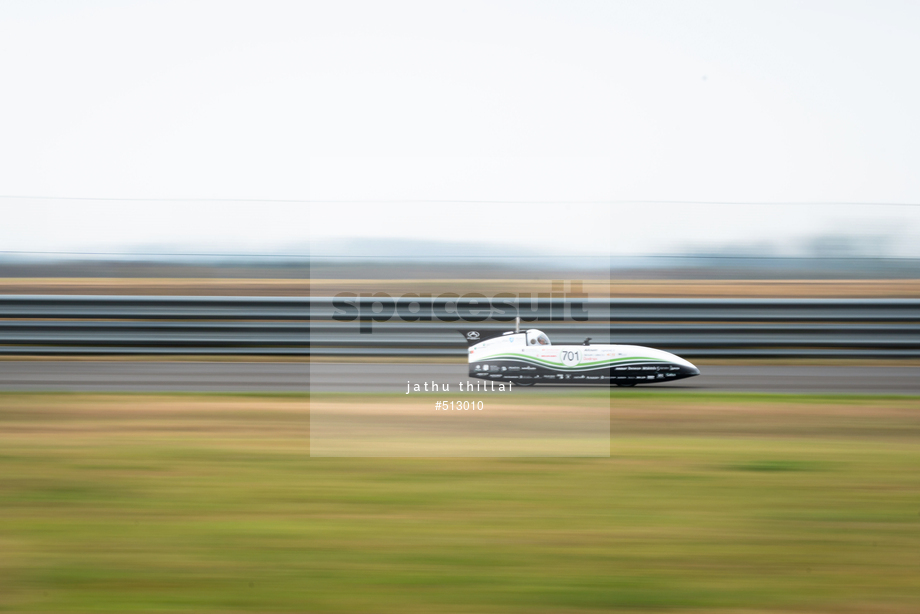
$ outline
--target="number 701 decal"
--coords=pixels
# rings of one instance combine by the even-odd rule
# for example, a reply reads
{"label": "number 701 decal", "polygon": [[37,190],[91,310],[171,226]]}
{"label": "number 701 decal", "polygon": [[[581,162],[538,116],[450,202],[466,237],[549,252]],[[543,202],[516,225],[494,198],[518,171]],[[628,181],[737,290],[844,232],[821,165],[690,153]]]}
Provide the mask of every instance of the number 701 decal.
{"label": "number 701 decal", "polygon": [[561,350],[560,353],[560,358],[563,364],[567,366],[573,366],[579,364],[580,360],[580,351]]}

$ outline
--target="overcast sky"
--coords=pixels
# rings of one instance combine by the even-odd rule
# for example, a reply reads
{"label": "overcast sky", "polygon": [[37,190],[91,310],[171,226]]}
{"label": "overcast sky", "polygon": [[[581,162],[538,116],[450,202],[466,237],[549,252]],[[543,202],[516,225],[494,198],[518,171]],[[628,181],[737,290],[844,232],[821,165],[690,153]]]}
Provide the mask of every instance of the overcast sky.
{"label": "overcast sky", "polygon": [[[527,243],[544,240],[549,250],[638,253],[771,242],[789,246],[816,234],[865,234],[889,238],[879,243],[893,254],[920,255],[920,207],[646,204],[622,201],[920,203],[920,2],[648,2],[144,2],[54,2],[4,0],[0,13],[0,195],[157,199],[186,198],[392,201],[367,204],[0,200],[0,250],[108,250],[169,244],[181,249],[274,251],[333,237],[389,237]],[[403,204],[407,201],[612,201],[619,204]]]}

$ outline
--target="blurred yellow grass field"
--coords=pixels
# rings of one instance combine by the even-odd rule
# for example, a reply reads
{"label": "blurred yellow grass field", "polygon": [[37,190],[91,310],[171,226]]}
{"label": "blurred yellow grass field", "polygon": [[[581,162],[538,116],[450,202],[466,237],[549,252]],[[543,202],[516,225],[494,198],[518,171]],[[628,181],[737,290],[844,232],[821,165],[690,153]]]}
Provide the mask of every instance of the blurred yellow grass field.
{"label": "blurred yellow grass field", "polygon": [[609,400],[607,395],[574,395],[556,392],[530,394],[526,392],[458,392],[455,387],[453,392],[375,395],[315,394],[310,405],[311,456],[379,456],[402,457],[464,456],[609,456]]}
{"label": "blurred yellow grass field", "polygon": [[[309,397],[296,395],[0,394],[0,609],[5,611],[314,612],[591,612],[595,611],[914,612],[920,606],[920,399],[912,397],[860,397],[612,392],[610,399],[610,458],[447,458],[400,459],[310,458]],[[369,407],[368,395],[314,395],[311,402]],[[571,403],[558,398],[558,411],[596,400],[600,392],[573,392]],[[376,403],[396,402],[377,394]]]}

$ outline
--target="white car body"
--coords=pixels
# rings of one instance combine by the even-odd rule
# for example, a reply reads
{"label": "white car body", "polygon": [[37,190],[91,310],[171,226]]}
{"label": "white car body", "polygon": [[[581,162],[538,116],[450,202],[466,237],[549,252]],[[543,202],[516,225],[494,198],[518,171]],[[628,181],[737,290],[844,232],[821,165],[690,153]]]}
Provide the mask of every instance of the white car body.
{"label": "white car body", "polygon": [[699,369],[687,360],[666,351],[641,346],[608,344],[590,344],[590,339],[579,345],[552,345],[545,333],[536,328],[524,331],[490,335],[475,331],[462,331],[469,344],[469,376],[483,379],[510,382],[526,386],[540,383],[551,384],[604,384],[616,386],[627,386],[676,380],[699,375]]}

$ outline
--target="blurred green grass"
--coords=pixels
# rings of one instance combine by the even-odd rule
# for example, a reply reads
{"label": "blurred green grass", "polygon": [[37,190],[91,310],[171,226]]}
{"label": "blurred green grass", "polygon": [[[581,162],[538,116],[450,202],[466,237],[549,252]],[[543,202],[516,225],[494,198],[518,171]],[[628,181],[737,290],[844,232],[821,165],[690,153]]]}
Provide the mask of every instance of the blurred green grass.
{"label": "blurred green grass", "polygon": [[310,459],[307,398],[297,396],[0,394],[0,606],[4,611],[285,612],[540,612],[693,610],[917,612],[920,600],[920,398],[826,396],[649,394],[612,392],[610,459]]}

